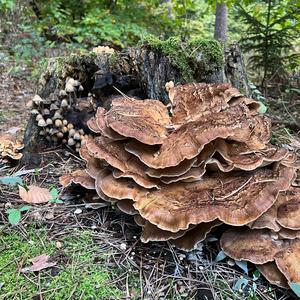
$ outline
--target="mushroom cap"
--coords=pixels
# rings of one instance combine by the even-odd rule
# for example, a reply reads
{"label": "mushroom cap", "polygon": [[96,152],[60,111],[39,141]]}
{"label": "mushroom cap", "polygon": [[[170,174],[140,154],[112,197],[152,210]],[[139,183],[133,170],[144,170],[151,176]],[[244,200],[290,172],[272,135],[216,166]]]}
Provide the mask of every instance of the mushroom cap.
{"label": "mushroom cap", "polygon": [[99,128],[97,124],[96,119],[97,118],[93,117],[91,118],[87,121],[87,125],[90,130],[95,133],[99,134],[101,133],[101,129]]}
{"label": "mushroom cap", "polygon": [[105,161],[97,159],[98,158],[91,157],[93,158],[89,159],[86,165],[86,171],[92,178],[96,179],[99,172],[103,170],[107,165]]}
{"label": "mushroom cap", "polygon": [[196,161],[198,159],[194,158],[190,160],[185,160],[178,164],[177,166],[165,168],[163,169],[153,169],[149,168],[144,172],[151,177],[157,178],[166,177],[177,177],[182,175],[189,171]]}
{"label": "mushroom cap", "polygon": [[275,232],[277,232],[281,230],[281,226],[277,223],[277,206],[276,204],[278,200],[278,197],[275,203],[274,203],[272,207],[271,207],[264,213],[258,218],[249,224],[248,223],[249,228],[254,229],[270,229],[274,231]]}
{"label": "mushroom cap", "polygon": [[136,215],[138,213],[136,209],[135,209],[133,205],[133,201],[129,199],[125,199],[116,202],[117,207],[123,212],[130,215]]}
{"label": "mushroom cap", "polygon": [[86,162],[88,162],[92,157],[88,150],[87,145],[86,147],[86,142],[80,149],[79,154],[82,159]]}
{"label": "mushroom cap", "polygon": [[9,135],[0,135],[0,152],[2,157],[9,157],[14,160],[18,160],[22,158],[22,153],[18,153],[18,151],[24,148],[24,144],[19,140]]}
{"label": "mushroom cap", "polygon": [[111,109],[106,113],[105,120],[107,126],[111,128],[122,136],[134,138],[145,144],[153,145],[156,144],[160,144],[165,140],[168,135],[167,126],[171,124],[170,117],[169,118],[167,107],[157,100],[138,100],[131,98],[118,98],[113,100]]}
{"label": "mushroom cap", "polygon": [[213,228],[222,224],[223,223],[218,220],[213,221],[205,223],[201,223],[197,225],[193,228],[189,230],[181,237],[174,240],[173,243],[176,247],[182,250],[186,251],[190,251],[196,248],[198,243],[202,241],[206,238],[207,234],[209,234]]}
{"label": "mushroom cap", "polygon": [[287,156],[289,150],[271,145],[267,145],[264,149],[257,150],[253,150],[248,146],[244,143],[233,142],[229,142],[224,140],[218,139],[215,143],[216,151],[228,162],[232,164],[235,168],[248,171],[253,170],[259,167],[264,166],[276,161],[280,161]]}
{"label": "mushroom cap", "polygon": [[206,171],[206,163],[208,162],[204,162],[201,166],[192,168],[182,175],[175,177],[161,177],[160,179],[163,183],[168,184],[180,181],[188,182],[192,182],[200,180],[205,173]]}
{"label": "mushroom cap", "polygon": [[246,106],[233,106],[221,112],[204,117],[199,120],[187,123],[183,125],[169,135],[158,150],[154,148],[143,146],[138,142],[134,141],[127,144],[126,150],[139,157],[141,161],[151,168],[157,169],[175,166],[186,159],[191,159],[195,157],[201,152],[205,145],[213,141],[218,138],[228,138],[235,141],[244,142],[254,149],[259,149],[264,148],[266,143],[270,137],[270,128],[269,119],[260,115],[252,115]]}
{"label": "mushroom cap", "polygon": [[250,172],[215,173],[209,176],[205,176],[199,181],[191,183],[186,183],[180,182],[162,186],[161,189],[152,191],[146,194],[138,193],[135,198],[135,207],[143,217],[164,230],[175,232],[179,230],[186,229],[192,224],[198,224],[204,222],[208,222],[218,219],[229,225],[239,226],[244,225],[256,219],[274,204],[279,191],[287,189],[294,174],[294,170],[281,165],[273,169],[260,169]]}
{"label": "mushroom cap", "polygon": [[79,170],[74,171],[71,173],[61,176],[59,179],[60,184],[64,186],[65,187],[69,186],[71,183],[78,184],[82,186],[87,189],[95,189],[95,180],[89,176],[89,174],[84,170],[79,169]]}
{"label": "mushroom cap", "polygon": [[247,105],[250,110],[258,111],[261,106],[261,103],[251,98],[248,98],[243,96],[237,97],[232,97],[228,103],[230,106],[243,104]]}
{"label": "mushroom cap", "polygon": [[120,141],[113,141],[107,138],[103,137],[96,137],[98,138],[91,139],[86,142],[86,146],[90,154],[94,157],[99,159],[104,160],[110,165],[115,168],[119,170],[114,172],[114,176],[118,178],[121,177],[127,177],[132,178],[135,182],[144,187],[149,188],[158,187],[158,180],[152,178],[145,174],[146,166],[140,162],[137,158],[125,150],[125,146],[124,142]]}
{"label": "mushroom cap", "polygon": [[298,187],[290,187],[288,190],[280,194],[279,204],[277,210],[277,222],[283,227],[288,229],[299,230],[300,230],[300,188]]}
{"label": "mushroom cap", "polygon": [[108,127],[105,121],[105,114],[108,112],[102,107],[98,107],[97,109],[95,118],[97,126],[100,131],[102,136],[109,138],[112,140],[123,140],[127,138],[123,136],[113,130],[112,128]]}
{"label": "mushroom cap", "polygon": [[278,236],[283,239],[289,239],[293,240],[296,239],[300,239],[300,230],[293,230],[285,228],[281,228],[279,232],[278,230]]}
{"label": "mushroom cap", "polygon": [[113,177],[111,171],[106,168],[99,172],[97,176],[95,184],[96,190],[101,198],[101,194],[105,194],[108,197],[119,200],[128,199],[134,200],[139,193],[146,193],[148,189],[145,189],[137,185],[134,181],[129,178],[123,178],[117,179]]}
{"label": "mushroom cap", "polygon": [[169,90],[169,98],[172,104],[173,113],[172,120],[173,124],[180,124],[196,120],[208,114],[219,112],[229,106],[227,103],[232,97],[242,96],[240,92],[229,84],[217,84],[195,83],[190,83],[192,84],[178,85]]}
{"label": "mushroom cap", "polygon": [[253,230],[249,229],[233,228],[227,231],[223,234],[221,238],[220,243],[222,249],[227,255],[236,260],[244,260],[249,261],[255,264],[264,264],[274,260],[275,255],[288,246],[288,243],[282,240],[274,239],[271,231],[266,229]]}
{"label": "mushroom cap", "polygon": [[278,286],[282,288],[289,288],[287,280],[284,276],[280,271],[277,266],[275,262],[268,262],[268,263],[257,265],[257,267],[260,272],[270,283]]}
{"label": "mushroom cap", "polygon": [[[278,232],[283,227],[287,229],[298,230],[300,229],[300,220],[299,222],[300,214],[300,188],[291,186],[285,191],[280,192],[273,206],[257,219],[252,223],[248,226],[253,229],[268,228],[274,231]],[[289,235],[291,236],[295,235],[295,233]]]}
{"label": "mushroom cap", "polygon": [[299,283],[300,281],[300,240],[294,240],[288,247],[279,253],[275,256],[275,262],[278,268],[283,274],[287,279],[290,282],[295,283]]}
{"label": "mushroom cap", "polygon": [[182,237],[186,232],[186,230],[181,230],[177,232],[172,232],[163,230],[152,224],[148,221],[146,221],[143,226],[142,234],[141,236],[141,240],[143,243],[147,243],[151,241],[164,241],[173,240]]}
{"label": "mushroom cap", "polygon": [[143,227],[147,221],[138,214],[134,215],[134,220],[137,225],[141,227]]}

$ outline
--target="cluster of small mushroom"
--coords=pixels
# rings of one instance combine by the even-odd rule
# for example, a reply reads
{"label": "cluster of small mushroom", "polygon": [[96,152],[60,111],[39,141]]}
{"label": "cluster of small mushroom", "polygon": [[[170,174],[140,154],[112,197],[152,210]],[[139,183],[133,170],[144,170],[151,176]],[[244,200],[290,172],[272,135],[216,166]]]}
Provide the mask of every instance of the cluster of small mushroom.
{"label": "cluster of small mushroom", "polygon": [[10,160],[15,160],[13,161],[19,160],[21,159],[23,155],[19,151],[23,149],[24,146],[22,142],[15,138],[9,135],[4,135],[0,136],[0,165],[7,163]]}
{"label": "cluster of small mushroom", "polygon": [[65,89],[56,91],[44,100],[39,95],[35,95],[32,100],[33,104],[33,108],[30,113],[36,116],[37,124],[40,128],[39,134],[45,137],[49,142],[56,143],[62,143],[74,148],[78,152],[86,137],[85,133],[83,129],[76,129],[73,124],[64,119],[65,116],[80,94],[83,90],[83,88],[79,81],[72,78],[67,78],[65,86]]}
{"label": "cluster of small mushroom", "polygon": [[269,144],[271,132],[269,119],[258,112],[260,104],[254,100],[243,96],[239,91],[228,84],[207,84],[202,83],[175,86],[170,88],[169,95],[171,106],[170,110],[158,100],[140,100],[124,97],[114,99],[108,111],[100,107],[94,117],[88,121],[89,128],[99,136],[87,139],[79,154],[86,162],[86,168],[61,177],[61,182],[65,187],[72,183],[80,184],[88,189],[95,190],[102,200],[116,203],[123,212],[134,215],[135,222],[142,227],[142,241],[169,241],[181,249],[191,250],[215,228],[223,224],[233,226],[228,232],[225,225],[218,229],[225,230],[221,238],[221,248],[231,257],[237,260],[246,260],[258,265],[261,271],[269,281],[280,286],[287,286],[287,282],[300,282],[300,208],[300,188],[296,186],[296,174],[300,166],[296,156],[287,150]]}

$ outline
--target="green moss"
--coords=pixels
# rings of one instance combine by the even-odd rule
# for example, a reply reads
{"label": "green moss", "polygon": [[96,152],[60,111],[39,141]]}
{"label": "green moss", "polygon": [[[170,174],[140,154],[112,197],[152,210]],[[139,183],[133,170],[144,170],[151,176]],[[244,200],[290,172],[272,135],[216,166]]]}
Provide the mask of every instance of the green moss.
{"label": "green moss", "polygon": [[[0,263],[0,299],[31,299],[41,292],[43,295],[43,299],[55,299],[59,300],[64,299],[118,299],[122,298],[122,292],[114,285],[109,283],[109,270],[105,269],[100,263],[95,263],[94,258],[97,248],[93,241],[90,233],[85,231],[72,234],[70,237],[61,239],[62,248],[58,250],[54,241],[48,239],[45,229],[37,229],[32,226],[25,235],[16,231],[9,234],[1,234],[0,239],[1,248]],[[49,254],[57,263],[57,272],[51,274],[51,269],[45,269],[39,272],[39,274],[33,273],[21,274],[20,269],[30,265],[30,259],[42,254]]]}
{"label": "green moss", "polygon": [[163,41],[153,36],[148,36],[144,42],[144,44],[149,46],[154,49],[161,51],[170,58],[173,65],[179,69],[184,79],[188,82],[192,82],[197,74],[201,73],[208,75],[212,74],[215,71],[222,68],[223,64],[223,47],[218,41],[206,39],[194,38],[184,43],[179,37],[171,37],[167,40]]}

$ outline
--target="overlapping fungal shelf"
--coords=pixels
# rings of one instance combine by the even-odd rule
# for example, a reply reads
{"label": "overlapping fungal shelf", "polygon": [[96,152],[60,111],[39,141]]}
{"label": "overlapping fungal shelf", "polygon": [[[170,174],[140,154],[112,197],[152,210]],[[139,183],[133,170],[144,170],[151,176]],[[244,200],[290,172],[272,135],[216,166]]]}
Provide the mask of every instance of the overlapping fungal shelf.
{"label": "overlapping fungal shelf", "polygon": [[89,128],[95,133],[94,137],[87,139],[80,151],[80,155],[86,162],[86,169],[62,176],[61,183],[66,187],[72,183],[80,184],[88,189],[95,189],[102,200],[113,202],[124,212],[133,215],[137,224],[142,227],[141,241],[169,241],[181,249],[192,250],[199,242],[204,240],[209,232],[223,224],[231,225],[225,227],[220,243],[226,254],[234,259],[250,261],[258,266],[262,273],[271,283],[285,288],[289,282],[300,282],[300,189],[297,185],[297,173],[300,167],[296,155],[287,150],[270,144],[271,124],[267,117],[258,113],[259,103],[242,95],[239,91],[228,84],[208,84],[201,83],[175,86],[169,90],[170,108],[154,99],[137,100],[126,96],[114,99],[109,110],[99,107],[95,116],[88,121]]}
{"label": "overlapping fungal shelf", "polygon": [[24,147],[23,143],[19,140],[9,135],[1,135],[0,138],[0,167],[5,164],[12,160],[13,161],[17,161],[21,159],[22,157],[22,153],[20,152],[23,148]]}

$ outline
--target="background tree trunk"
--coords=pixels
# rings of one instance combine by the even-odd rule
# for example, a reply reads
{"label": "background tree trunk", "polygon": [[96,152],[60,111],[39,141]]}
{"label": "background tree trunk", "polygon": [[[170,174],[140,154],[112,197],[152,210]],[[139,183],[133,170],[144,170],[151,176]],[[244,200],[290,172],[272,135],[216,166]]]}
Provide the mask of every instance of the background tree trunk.
{"label": "background tree trunk", "polygon": [[227,38],[227,7],[225,3],[221,2],[222,3],[217,3],[216,12],[215,25],[214,38],[219,41],[222,42],[226,42]]}

